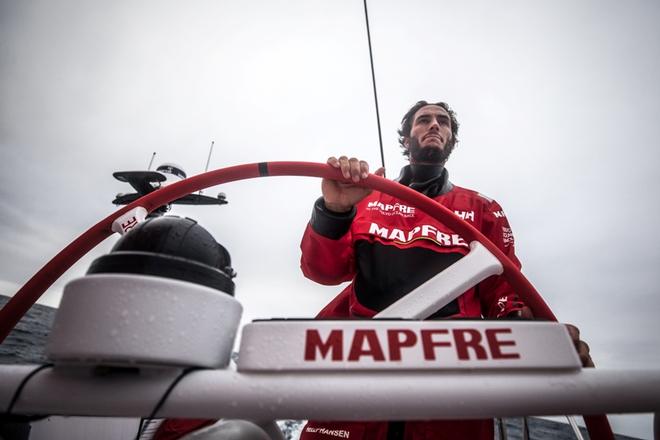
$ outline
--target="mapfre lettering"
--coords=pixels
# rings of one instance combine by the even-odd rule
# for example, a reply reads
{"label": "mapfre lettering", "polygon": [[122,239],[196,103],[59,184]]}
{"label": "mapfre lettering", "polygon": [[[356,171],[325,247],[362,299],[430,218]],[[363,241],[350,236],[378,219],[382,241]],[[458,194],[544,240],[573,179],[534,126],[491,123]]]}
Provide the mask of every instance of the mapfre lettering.
{"label": "mapfre lettering", "polygon": [[[459,328],[457,329],[422,329],[417,331],[409,329],[387,329],[384,337],[374,329],[358,329],[352,330],[334,329],[329,332],[326,338],[322,338],[317,329],[306,329],[304,360],[310,362],[321,361],[344,362],[357,362],[368,359],[376,362],[405,361],[405,356],[417,350],[425,361],[442,361],[444,349],[447,357],[455,357],[462,361],[481,361],[503,359],[520,359],[520,354],[515,351],[516,341],[505,336],[512,334],[511,328],[493,328],[482,331],[471,328]],[[346,342],[349,350],[344,350]]]}
{"label": "mapfre lettering", "polygon": [[367,205],[367,210],[378,210],[381,214],[389,216],[398,215],[404,217],[413,217],[415,213],[415,208],[413,207],[397,203],[393,204],[388,204],[377,201],[370,201]]}
{"label": "mapfre lettering", "polygon": [[425,239],[430,240],[442,246],[456,246],[469,247],[467,243],[457,234],[448,234],[440,231],[433,225],[426,225],[416,226],[410,230],[404,230],[393,228],[382,227],[376,223],[372,222],[369,229],[369,234],[399,243],[408,243],[418,239]]}

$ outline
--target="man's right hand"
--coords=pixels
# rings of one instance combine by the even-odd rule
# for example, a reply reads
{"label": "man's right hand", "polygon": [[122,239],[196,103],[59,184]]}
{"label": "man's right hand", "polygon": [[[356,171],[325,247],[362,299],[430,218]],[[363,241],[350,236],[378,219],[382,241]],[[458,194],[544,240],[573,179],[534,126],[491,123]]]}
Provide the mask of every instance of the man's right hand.
{"label": "man's right hand", "polygon": [[[351,210],[355,204],[371,193],[370,189],[352,184],[337,181],[329,179],[322,179],[322,192],[326,208],[335,212],[347,212]],[[357,183],[367,178],[369,171],[368,163],[354,158],[349,159],[345,156],[341,156],[339,159],[332,157],[328,158],[327,163],[332,166],[341,170],[343,177]],[[374,174],[380,176],[384,176],[384,168],[380,167]]]}

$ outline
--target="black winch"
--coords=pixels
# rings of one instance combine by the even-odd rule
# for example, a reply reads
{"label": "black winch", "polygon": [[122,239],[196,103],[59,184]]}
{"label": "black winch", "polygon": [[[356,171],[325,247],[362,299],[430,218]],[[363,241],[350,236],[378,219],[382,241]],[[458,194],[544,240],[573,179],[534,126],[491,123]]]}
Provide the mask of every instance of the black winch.
{"label": "black winch", "polygon": [[231,259],[227,250],[213,238],[211,234],[193,219],[174,216],[150,217],[122,236],[109,253],[96,259],[88,269],[87,274],[115,273],[150,275],[187,281],[216,289],[233,296],[235,287],[232,278],[236,275],[231,266]]}

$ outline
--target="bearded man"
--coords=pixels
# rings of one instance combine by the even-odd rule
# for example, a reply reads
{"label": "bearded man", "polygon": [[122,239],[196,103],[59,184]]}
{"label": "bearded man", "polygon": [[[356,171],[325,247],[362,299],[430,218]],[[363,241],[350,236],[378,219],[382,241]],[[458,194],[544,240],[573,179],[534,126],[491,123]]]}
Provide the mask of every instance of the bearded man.
{"label": "bearded man", "polygon": [[[429,216],[391,196],[357,186],[324,179],[322,183],[323,196],[316,201],[311,219],[303,237],[301,266],[305,276],[324,285],[351,281],[347,288],[320,313],[319,317],[371,317],[452,264],[470,251],[468,245],[453,231]],[[399,133],[401,146],[411,162],[402,169],[398,181],[432,198],[464,218],[496,244],[513,262],[520,266],[514,252],[514,244],[510,226],[499,203],[477,192],[450,183],[445,164],[456,144],[459,125],[451,108],[443,102],[430,104],[421,100],[404,115]],[[433,314],[432,318],[500,318],[523,313],[523,304],[501,276],[492,276]],[[357,183],[368,175],[368,163],[343,156],[328,159],[329,164],[340,169],[345,177]],[[383,175],[380,168],[375,174]]]}
{"label": "bearded man", "polygon": [[[349,285],[318,314],[318,318],[370,318],[449,266],[469,252],[468,244],[447,226],[396,198],[355,185],[324,179],[322,183],[322,197],[315,202],[312,217],[303,235],[301,267],[305,276],[321,284],[332,285],[350,281]],[[488,238],[520,268],[520,264],[515,255],[513,235],[503,210],[497,202],[475,191],[457,186],[450,182],[445,165],[456,144],[459,125],[451,108],[444,102],[430,103],[420,100],[403,116],[398,141],[410,163],[402,169],[398,182],[432,198],[468,221]],[[448,421],[402,422],[322,422],[310,421],[303,431],[302,440],[328,439],[322,432],[348,431],[351,439],[377,440],[407,439],[494,439],[493,420]],[[531,317],[531,313],[501,276],[491,276],[434,313],[429,319]],[[367,162],[344,156],[328,158],[328,164],[341,170],[343,177],[357,183],[367,177],[369,168]],[[383,176],[383,168],[374,173]]]}

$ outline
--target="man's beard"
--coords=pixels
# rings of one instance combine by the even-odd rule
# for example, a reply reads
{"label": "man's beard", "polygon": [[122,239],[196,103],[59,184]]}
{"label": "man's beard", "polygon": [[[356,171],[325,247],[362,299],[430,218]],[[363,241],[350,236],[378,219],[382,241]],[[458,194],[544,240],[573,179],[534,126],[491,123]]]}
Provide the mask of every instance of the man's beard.
{"label": "man's beard", "polygon": [[444,165],[454,148],[454,143],[450,141],[442,148],[434,146],[428,147],[422,147],[416,138],[411,137],[409,149],[411,162],[418,163],[433,164]]}

